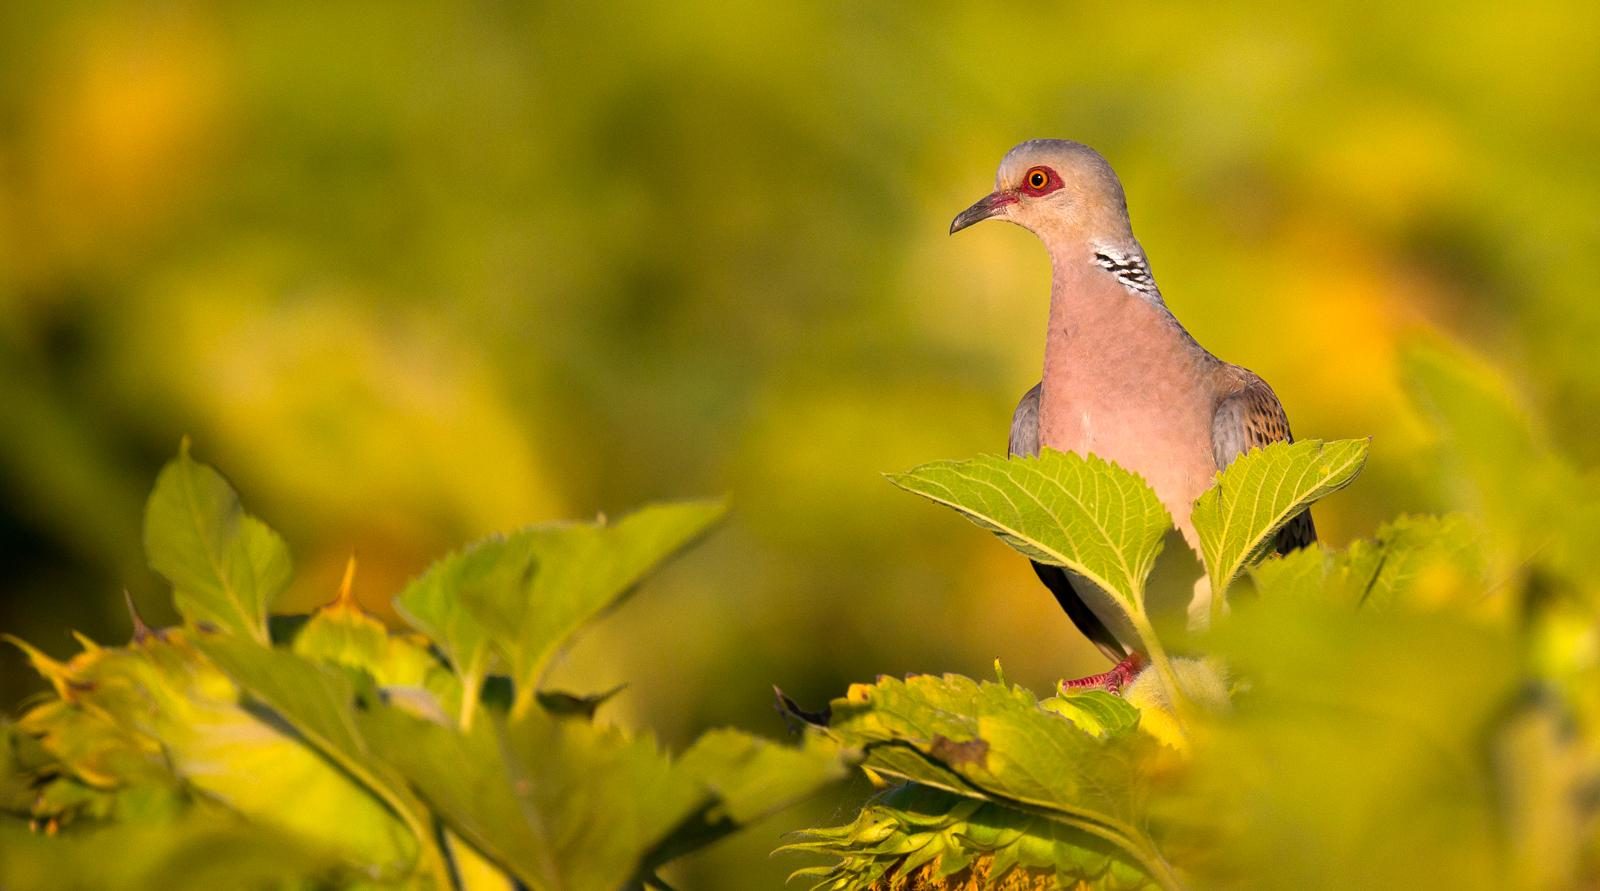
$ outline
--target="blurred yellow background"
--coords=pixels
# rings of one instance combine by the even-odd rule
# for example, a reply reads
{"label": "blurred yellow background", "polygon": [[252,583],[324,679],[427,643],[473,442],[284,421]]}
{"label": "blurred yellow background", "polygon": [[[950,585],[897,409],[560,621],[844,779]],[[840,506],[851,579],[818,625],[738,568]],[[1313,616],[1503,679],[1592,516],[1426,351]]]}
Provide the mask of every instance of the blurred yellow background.
{"label": "blurred yellow background", "polygon": [[[159,621],[174,617],[139,548],[142,498],[183,434],[292,545],[299,569],[289,611],[330,599],[347,555],[359,555],[358,595],[375,610],[433,558],[477,536],[539,520],[621,513],[645,500],[729,493],[736,509],[729,526],[584,639],[557,677],[582,692],[628,681],[611,714],[679,746],[709,724],[779,733],[770,685],[815,704],[878,672],[1005,670],[1034,689],[1103,667],[1020,560],[990,537],[885,484],[878,473],[1003,448],[1014,400],[1039,377],[1048,280],[1045,253],[1027,232],[994,224],[948,239],[949,218],[988,190],[1000,155],[1024,137],[1063,136],[1096,145],[1122,174],[1135,223],[1171,307],[1206,346],[1272,381],[1302,437],[1374,437],[1367,475],[1317,511],[1323,538],[1340,545],[1390,515],[1444,503],[1395,373],[1396,347],[1418,336],[1463,340],[1505,368],[1550,420],[1554,439],[1589,464],[1600,454],[1600,297],[1600,4],[1121,6],[619,3],[522,10],[517,4],[252,3],[195,11],[173,3],[0,4],[0,628],[64,653],[68,626],[109,641],[128,634],[124,587]],[[765,858],[791,814],[690,862],[679,872],[686,887],[769,887],[797,863]],[[13,651],[0,652],[0,699],[8,708],[40,684]]]}

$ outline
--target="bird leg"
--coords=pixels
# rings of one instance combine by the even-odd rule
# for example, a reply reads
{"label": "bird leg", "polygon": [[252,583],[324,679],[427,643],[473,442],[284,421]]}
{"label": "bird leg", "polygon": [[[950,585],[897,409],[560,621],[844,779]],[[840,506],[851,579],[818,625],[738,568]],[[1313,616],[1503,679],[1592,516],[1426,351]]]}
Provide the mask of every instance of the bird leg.
{"label": "bird leg", "polygon": [[1133,680],[1144,666],[1144,657],[1137,652],[1132,652],[1110,670],[1102,673],[1072,680],[1060,681],[1060,687],[1065,690],[1102,689],[1117,695],[1122,688]]}

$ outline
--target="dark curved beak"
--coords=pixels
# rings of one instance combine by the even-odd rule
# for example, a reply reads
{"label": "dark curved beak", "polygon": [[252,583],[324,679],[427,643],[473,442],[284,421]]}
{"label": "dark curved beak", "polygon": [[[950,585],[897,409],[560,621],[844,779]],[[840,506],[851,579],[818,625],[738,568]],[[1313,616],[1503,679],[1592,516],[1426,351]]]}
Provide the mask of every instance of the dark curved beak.
{"label": "dark curved beak", "polygon": [[956,216],[951,225],[949,231],[952,235],[972,225],[1000,214],[1006,207],[1018,203],[1016,196],[1008,192],[996,191],[979,200]]}

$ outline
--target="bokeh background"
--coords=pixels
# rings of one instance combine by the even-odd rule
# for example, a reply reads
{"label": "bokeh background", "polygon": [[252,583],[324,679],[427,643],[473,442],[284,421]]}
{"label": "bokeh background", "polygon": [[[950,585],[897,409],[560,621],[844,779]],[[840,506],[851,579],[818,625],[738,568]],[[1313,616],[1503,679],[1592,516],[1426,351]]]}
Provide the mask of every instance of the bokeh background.
{"label": "bokeh background", "polygon": [[[112,641],[128,634],[124,588],[161,622],[174,617],[139,548],[142,499],[184,434],[293,545],[299,575],[284,610],[329,600],[347,555],[359,555],[358,595],[374,611],[434,557],[480,535],[552,518],[615,515],[650,499],[728,493],[736,508],[730,524],[586,637],[558,670],[559,683],[582,691],[629,682],[610,715],[679,747],[705,727],[727,723],[778,735],[771,685],[814,704],[880,672],[989,672],[993,659],[1034,690],[1101,667],[1021,561],[994,539],[883,482],[880,472],[1002,449],[1013,404],[1040,372],[1048,278],[1046,256],[1028,233],[996,224],[947,238],[951,216],[988,189],[1001,154],[1022,138],[1062,135],[1096,145],[1123,175],[1135,222],[1171,307],[1206,346],[1272,380],[1302,437],[1374,437],[1367,475],[1318,510],[1323,537],[1341,544],[1390,515],[1444,503],[1395,371],[1397,349],[1417,337],[1462,341],[1508,372],[1565,449],[1591,465],[1600,454],[1600,162],[1600,4],[1180,5],[906,4],[256,2],[196,10],[172,2],[0,3],[0,629],[67,653],[69,627]],[[683,887],[771,887],[799,862],[766,858],[782,829],[850,814],[860,790],[767,823],[674,871]],[[0,704],[10,708],[40,684],[11,650],[0,653]]]}

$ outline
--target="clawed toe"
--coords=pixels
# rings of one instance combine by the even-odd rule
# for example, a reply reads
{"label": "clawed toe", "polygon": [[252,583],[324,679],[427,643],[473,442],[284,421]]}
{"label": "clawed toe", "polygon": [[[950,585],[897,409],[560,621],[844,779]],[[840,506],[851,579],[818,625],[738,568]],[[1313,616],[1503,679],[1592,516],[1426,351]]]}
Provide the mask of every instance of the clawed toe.
{"label": "clawed toe", "polygon": [[1115,695],[1120,695],[1120,691],[1138,675],[1144,664],[1143,656],[1135,652],[1130,654],[1115,666],[1106,672],[1072,680],[1061,681],[1059,687],[1064,690],[1100,689]]}

